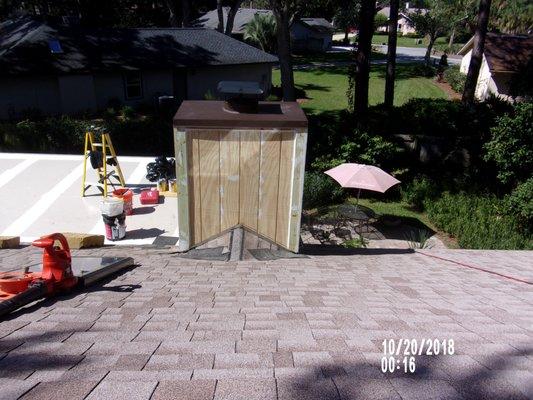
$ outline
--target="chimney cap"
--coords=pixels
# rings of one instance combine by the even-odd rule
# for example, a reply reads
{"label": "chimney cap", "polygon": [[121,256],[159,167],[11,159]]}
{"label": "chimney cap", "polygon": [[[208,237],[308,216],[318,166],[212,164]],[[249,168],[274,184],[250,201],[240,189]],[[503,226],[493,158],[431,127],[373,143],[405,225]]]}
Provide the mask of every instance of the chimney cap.
{"label": "chimney cap", "polygon": [[254,98],[259,100],[264,94],[264,91],[259,83],[254,81],[220,81],[217,86],[217,89],[220,94],[229,97],[233,97]]}

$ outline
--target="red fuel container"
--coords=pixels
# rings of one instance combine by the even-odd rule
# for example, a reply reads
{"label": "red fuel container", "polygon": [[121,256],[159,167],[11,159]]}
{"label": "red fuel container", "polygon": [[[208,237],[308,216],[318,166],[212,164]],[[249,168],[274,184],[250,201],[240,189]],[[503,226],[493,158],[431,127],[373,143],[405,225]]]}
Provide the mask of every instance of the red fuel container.
{"label": "red fuel container", "polygon": [[154,204],[158,204],[159,202],[159,191],[157,190],[150,189],[146,189],[141,191],[140,200],[141,204],[145,205]]}

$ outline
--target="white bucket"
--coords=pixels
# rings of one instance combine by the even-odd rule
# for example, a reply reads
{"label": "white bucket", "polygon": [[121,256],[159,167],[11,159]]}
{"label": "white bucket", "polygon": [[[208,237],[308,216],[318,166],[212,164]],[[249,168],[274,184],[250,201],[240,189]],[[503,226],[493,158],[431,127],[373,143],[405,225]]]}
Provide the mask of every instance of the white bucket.
{"label": "white bucket", "polygon": [[122,214],[124,210],[124,204],[122,200],[114,198],[103,200],[100,207],[101,209],[101,213],[110,217],[116,216]]}

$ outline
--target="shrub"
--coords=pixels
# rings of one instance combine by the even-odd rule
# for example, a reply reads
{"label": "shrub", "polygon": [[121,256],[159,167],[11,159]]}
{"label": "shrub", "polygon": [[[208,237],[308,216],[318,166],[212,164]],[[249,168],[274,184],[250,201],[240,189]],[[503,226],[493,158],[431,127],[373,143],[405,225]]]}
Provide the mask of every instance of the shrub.
{"label": "shrub", "polygon": [[444,74],[444,78],[446,82],[450,84],[451,88],[458,93],[463,93],[464,87],[466,80],[466,74],[461,73],[458,66],[454,66],[445,70]]}
{"label": "shrub", "polygon": [[507,214],[515,219],[516,222],[521,231],[525,233],[533,233],[533,176],[515,188],[512,193],[506,196],[504,204]]}
{"label": "shrub", "polygon": [[491,195],[478,195],[462,193],[458,194],[445,193],[438,200],[426,202],[426,207],[430,220],[438,227],[456,238],[460,247],[475,249],[533,249],[533,244],[530,237],[519,232],[513,218],[506,216],[502,209],[502,201]]}
{"label": "shrub", "polygon": [[436,184],[428,178],[424,176],[420,176],[422,177],[417,177],[410,183],[405,186],[405,188],[402,187],[401,192],[402,198],[405,202],[419,210],[423,210],[426,200],[430,200],[436,197],[438,193],[438,189]]}
{"label": "shrub", "polygon": [[328,176],[320,172],[306,172],[304,182],[303,207],[305,209],[312,209],[318,207],[329,205],[341,202],[345,197],[345,192],[340,185]]}
{"label": "shrub", "polygon": [[356,130],[350,137],[343,137],[340,145],[334,147],[331,153],[319,156],[312,162],[312,167],[318,170],[326,170],[347,162],[351,162],[381,166],[384,162],[392,159],[399,150],[396,145],[380,136],[376,135],[371,135],[365,132]]}
{"label": "shrub", "polygon": [[484,148],[486,152],[485,156],[485,160],[494,162],[498,169],[497,177],[503,183],[517,183],[529,177],[533,168],[533,103],[518,103],[512,112],[504,115],[496,119],[496,125],[490,129],[491,138],[489,142],[485,144]]}
{"label": "shrub", "polygon": [[138,155],[173,155],[172,130],[172,124],[170,119],[166,119],[154,117],[148,117],[136,120],[122,120],[109,116],[105,121],[83,120],[74,119],[68,116],[63,116],[58,118],[47,118],[43,120],[35,121],[26,120],[16,123],[6,123],[0,124],[0,151],[59,153],[82,153],[85,133],[90,125],[99,125],[111,134],[114,146],[119,155],[133,154]]}
{"label": "shrub", "polygon": [[47,118],[43,120],[37,121],[24,120],[17,123],[5,123],[0,125],[0,151],[48,152],[63,153],[82,152],[83,142],[87,123],[67,116],[63,116],[58,118]]}
{"label": "shrub", "polygon": [[121,109],[120,113],[123,119],[126,120],[130,120],[134,118],[135,114],[135,110],[130,106],[125,106]]}

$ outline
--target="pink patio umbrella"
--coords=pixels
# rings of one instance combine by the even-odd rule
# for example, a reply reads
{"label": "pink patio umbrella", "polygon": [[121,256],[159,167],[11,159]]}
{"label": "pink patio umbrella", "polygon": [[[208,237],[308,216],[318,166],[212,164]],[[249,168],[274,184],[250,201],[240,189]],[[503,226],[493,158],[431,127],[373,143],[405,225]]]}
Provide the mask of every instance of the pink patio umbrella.
{"label": "pink patio umbrella", "polygon": [[358,189],[356,208],[359,200],[361,189],[376,191],[383,193],[391,187],[401,182],[381,169],[377,167],[369,165],[352,163],[345,163],[324,172],[337,181],[343,188],[354,188]]}

